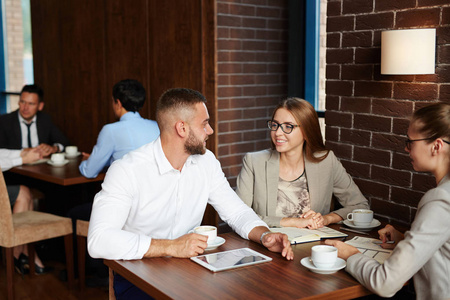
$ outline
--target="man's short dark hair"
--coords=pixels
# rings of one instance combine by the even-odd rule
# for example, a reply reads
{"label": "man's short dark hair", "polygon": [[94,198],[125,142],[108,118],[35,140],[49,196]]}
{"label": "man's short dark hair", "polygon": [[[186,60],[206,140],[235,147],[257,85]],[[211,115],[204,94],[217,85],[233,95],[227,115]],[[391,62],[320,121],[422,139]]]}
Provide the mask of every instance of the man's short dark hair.
{"label": "man's short dark hair", "polygon": [[25,85],[22,89],[20,93],[21,96],[23,92],[33,93],[38,95],[39,102],[42,102],[43,100],[44,93],[41,87],[35,84],[31,84],[29,85]]}
{"label": "man's short dark hair", "polygon": [[194,105],[201,102],[207,103],[206,98],[198,91],[186,88],[175,88],[167,90],[163,93],[157,103],[157,107],[156,111],[163,111],[169,109],[176,109]]}
{"label": "man's short dark hair", "polygon": [[139,81],[131,79],[126,79],[120,81],[114,85],[113,90],[113,95],[114,101],[119,100],[125,109],[130,112],[137,112],[141,108],[142,108],[145,102],[146,92],[144,87]]}
{"label": "man's short dark hair", "polygon": [[207,103],[206,98],[198,91],[186,88],[174,88],[166,91],[162,94],[157,103],[156,114],[156,119],[161,131],[163,129],[165,124],[163,115],[168,112],[175,111],[190,110],[194,108],[196,103]]}

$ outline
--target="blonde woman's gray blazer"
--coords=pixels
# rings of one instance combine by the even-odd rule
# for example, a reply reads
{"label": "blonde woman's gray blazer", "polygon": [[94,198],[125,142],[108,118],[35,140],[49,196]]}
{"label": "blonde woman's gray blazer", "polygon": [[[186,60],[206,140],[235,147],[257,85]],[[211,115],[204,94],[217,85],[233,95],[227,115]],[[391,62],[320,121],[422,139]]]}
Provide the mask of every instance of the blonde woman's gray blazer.
{"label": "blonde woman's gray blazer", "polygon": [[[330,213],[332,196],[334,193],[343,208],[332,211],[345,219],[348,213],[357,208],[369,208],[368,200],[362,194],[357,186],[331,150],[327,157],[322,161],[318,163],[309,162],[305,157],[305,168],[311,204],[311,209],[324,215]],[[279,162],[280,156],[278,152],[274,150],[265,150],[257,152],[248,153],[244,156],[242,168],[237,180],[237,193],[241,199],[259,215],[269,226],[274,227],[280,226],[281,217],[275,215],[277,203],[277,197],[279,174]]]}
{"label": "blonde woman's gray blazer", "polygon": [[348,257],[346,270],[371,291],[383,297],[391,297],[413,276],[417,299],[431,299],[435,300],[450,299],[450,181],[448,175],[441,180],[436,188],[429,190],[420,200],[416,214],[410,230],[405,233],[404,240],[400,241],[389,258],[382,264],[371,258],[360,253]]}

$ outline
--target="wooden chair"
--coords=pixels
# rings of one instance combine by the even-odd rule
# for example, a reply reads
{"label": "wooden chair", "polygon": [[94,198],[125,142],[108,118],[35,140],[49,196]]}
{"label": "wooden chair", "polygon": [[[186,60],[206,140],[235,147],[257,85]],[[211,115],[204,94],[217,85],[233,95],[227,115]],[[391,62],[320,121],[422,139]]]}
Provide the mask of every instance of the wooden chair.
{"label": "wooden chair", "polygon": [[14,299],[13,279],[14,271],[14,264],[13,249],[14,247],[27,244],[30,264],[30,276],[35,276],[35,272],[34,257],[35,259],[34,243],[39,241],[64,236],[66,255],[66,259],[69,288],[73,288],[74,280],[73,248],[72,223],[72,219],[57,216],[51,214],[34,211],[28,211],[12,214],[11,207],[3,175],[2,173],[0,176],[0,246],[5,248],[7,282],[7,295],[10,300]]}
{"label": "wooden chair", "polygon": [[89,221],[77,220],[76,223],[77,244],[78,260],[78,268],[79,284],[80,290],[84,290],[85,288],[85,262],[86,256],[85,258],[86,246],[86,240],[88,233]]}
{"label": "wooden chair", "polygon": [[[78,268],[80,284],[80,290],[84,291],[85,287],[85,262],[86,240],[88,233],[89,221],[77,220],[76,224],[77,240],[78,262]],[[113,287],[113,272],[109,267],[109,300],[116,300]]]}
{"label": "wooden chair", "polygon": [[113,272],[111,268],[107,268],[109,269],[109,300],[116,300],[116,299],[114,291],[114,276]]}

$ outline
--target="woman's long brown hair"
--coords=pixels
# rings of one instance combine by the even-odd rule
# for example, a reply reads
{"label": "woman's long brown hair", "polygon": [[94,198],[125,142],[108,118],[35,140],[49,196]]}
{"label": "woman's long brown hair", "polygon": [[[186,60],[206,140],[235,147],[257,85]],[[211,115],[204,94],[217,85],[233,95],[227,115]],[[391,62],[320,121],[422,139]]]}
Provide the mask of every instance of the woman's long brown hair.
{"label": "woman's long brown hair", "polygon": [[[297,122],[298,125],[300,125],[299,129],[302,131],[305,141],[303,150],[308,161],[315,162],[319,162],[325,159],[330,151],[324,146],[317,113],[310,103],[303,99],[291,97],[293,98],[288,98],[280,102],[273,112],[272,119],[273,120],[275,114],[278,109],[283,108],[289,111],[293,116]],[[321,156],[314,156],[318,152],[326,152]],[[275,146],[271,140],[273,150]]]}

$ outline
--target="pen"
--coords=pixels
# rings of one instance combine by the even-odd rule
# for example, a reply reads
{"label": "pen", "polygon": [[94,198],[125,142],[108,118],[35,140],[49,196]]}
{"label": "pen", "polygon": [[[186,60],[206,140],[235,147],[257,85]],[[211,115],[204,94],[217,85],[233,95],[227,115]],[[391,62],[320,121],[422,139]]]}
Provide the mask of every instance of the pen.
{"label": "pen", "polygon": [[[378,244],[382,244],[384,243],[380,240],[376,240],[371,243]],[[386,241],[385,244],[393,244],[396,242],[394,241]]]}
{"label": "pen", "polygon": [[361,234],[365,235],[369,235],[368,233],[352,229],[341,227],[340,226],[340,230],[348,231]]}

